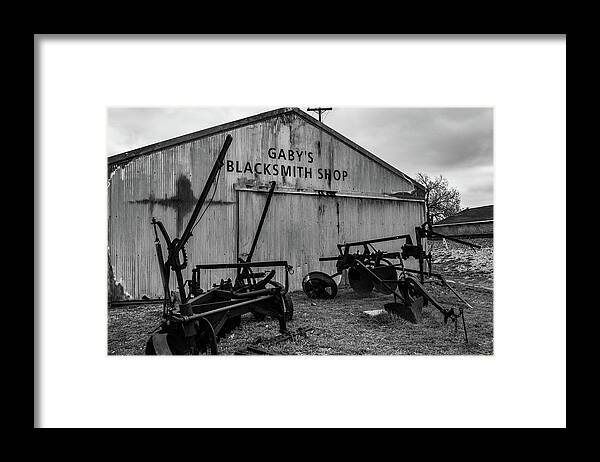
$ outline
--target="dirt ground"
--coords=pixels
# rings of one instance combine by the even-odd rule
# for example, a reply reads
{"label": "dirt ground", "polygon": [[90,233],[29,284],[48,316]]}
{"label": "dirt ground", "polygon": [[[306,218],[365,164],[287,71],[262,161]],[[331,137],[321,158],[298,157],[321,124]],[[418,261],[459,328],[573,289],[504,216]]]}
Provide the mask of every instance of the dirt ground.
{"label": "dirt ground", "polygon": [[[423,309],[423,321],[419,324],[413,324],[386,312],[374,317],[362,313],[367,310],[383,309],[383,304],[393,301],[393,297],[376,293],[361,297],[348,288],[341,288],[334,300],[311,300],[301,291],[291,293],[294,306],[294,319],[288,323],[288,330],[312,329],[306,336],[267,346],[257,345],[273,354],[286,355],[488,355],[493,353],[493,249],[489,248],[474,251],[467,249],[447,249],[438,247],[434,251],[434,271],[442,273],[453,287],[470,303],[473,309],[464,308],[469,343],[465,343],[461,321],[456,332],[453,323],[443,324],[443,315],[430,305]],[[135,305],[108,310],[108,355],[130,355],[143,354],[148,334],[160,323],[161,305]],[[250,313],[242,317],[242,324],[219,343],[219,354],[234,354],[261,340],[270,339],[278,335],[278,323],[270,319],[257,322]],[[447,289],[431,284],[427,287],[442,305],[459,307],[461,302]]]}

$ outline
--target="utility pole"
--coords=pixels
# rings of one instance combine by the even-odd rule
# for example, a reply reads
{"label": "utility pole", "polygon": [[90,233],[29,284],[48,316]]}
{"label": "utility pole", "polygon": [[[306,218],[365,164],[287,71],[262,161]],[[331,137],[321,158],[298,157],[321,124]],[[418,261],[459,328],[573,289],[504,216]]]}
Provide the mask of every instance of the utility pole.
{"label": "utility pole", "polygon": [[307,108],[307,111],[312,112],[318,112],[318,117],[320,123],[321,121],[321,114],[326,111],[332,110],[332,108],[331,107],[327,108],[318,107],[316,108]]}

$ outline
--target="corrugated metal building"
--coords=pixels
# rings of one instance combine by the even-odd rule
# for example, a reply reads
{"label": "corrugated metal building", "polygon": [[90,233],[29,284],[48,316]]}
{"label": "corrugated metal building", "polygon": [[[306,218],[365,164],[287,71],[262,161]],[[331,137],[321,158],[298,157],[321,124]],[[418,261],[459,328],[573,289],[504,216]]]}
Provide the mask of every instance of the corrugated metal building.
{"label": "corrugated metal building", "polygon": [[433,226],[434,230],[442,234],[459,238],[489,238],[493,237],[493,205],[487,205],[478,207],[468,208],[442,220]]}
{"label": "corrugated metal building", "polygon": [[[277,186],[253,261],[285,258],[294,269],[290,282],[292,290],[301,289],[301,278],[311,270],[334,272],[334,263],[319,262],[318,257],[337,255],[336,243],[408,233],[424,221],[424,188],[406,175],[298,108],[282,108],[165,141],[113,156],[108,159],[108,216],[109,256],[114,276],[132,297],[162,297],[161,283],[155,256],[152,215],[163,222],[172,238],[181,235],[227,134],[234,138],[222,168],[212,204],[195,230],[187,248],[191,263],[186,270],[188,279],[195,264],[234,262],[248,252],[265,202],[269,181],[277,181]],[[231,274],[223,270],[202,274],[202,286],[206,288]]]}

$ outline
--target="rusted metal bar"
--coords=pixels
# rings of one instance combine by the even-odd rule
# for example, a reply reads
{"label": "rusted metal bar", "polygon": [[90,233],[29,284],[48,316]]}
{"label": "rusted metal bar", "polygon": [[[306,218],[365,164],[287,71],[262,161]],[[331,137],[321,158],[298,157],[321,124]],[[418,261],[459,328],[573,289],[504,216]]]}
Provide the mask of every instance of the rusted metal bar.
{"label": "rusted metal bar", "polygon": [[183,322],[188,322],[214,314],[215,314],[230,310],[234,308],[238,308],[263,301],[269,300],[274,298],[274,295],[268,295],[259,297],[249,300],[229,305],[224,307],[209,311],[188,316],[183,316],[179,319]]}
{"label": "rusted metal bar", "polygon": [[[158,223],[153,219],[153,225],[155,236],[155,248],[159,265],[159,269],[161,277],[161,281],[163,286],[164,299],[167,304],[170,300],[169,281],[170,271],[166,268],[161,246],[156,227]],[[166,304],[165,304],[164,308],[166,309]]]}
{"label": "rusted metal bar", "polygon": [[366,245],[374,243],[391,241],[393,240],[406,239],[408,243],[412,243],[412,239],[410,234],[405,234],[389,237],[375,239],[360,241],[353,242],[341,244],[337,244],[337,247],[340,248],[347,246],[359,246]]}
{"label": "rusted metal bar", "polygon": [[265,205],[263,209],[256,233],[255,233],[251,248],[246,259],[246,262],[250,262],[252,259],[263,225],[267,214],[274,191],[276,186],[276,182],[272,181],[267,197]]}
{"label": "rusted metal bar", "polygon": [[223,160],[232,141],[232,136],[228,134],[215,163],[211,171],[199,198],[193,211],[186,227],[179,241],[178,241],[173,252],[176,256],[185,245],[191,236],[191,231],[195,224],[197,218],[214,182],[215,179],[220,169],[224,164]]}
{"label": "rusted metal bar", "polygon": [[459,243],[465,245],[476,248],[481,249],[480,245],[469,242],[453,237],[441,234],[436,232],[432,230],[428,230],[429,235],[431,236],[435,236]]}
{"label": "rusted metal bar", "polygon": [[264,288],[266,289],[253,290],[253,291],[237,293],[232,294],[232,298],[237,299],[246,299],[258,296],[267,295],[272,295],[277,289],[272,289]]}
{"label": "rusted metal bar", "polygon": [[287,261],[262,261],[258,262],[240,262],[236,263],[214,264],[202,264],[196,265],[196,269],[238,269],[242,268],[265,267],[270,267],[277,266],[285,268],[285,280],[284,287],[282,294],[288,293],[289,287],[289,280],[288,271],[291,271],[291,267],[289,266]]}
{"label": "rusted metal bar", "polygon": [[[383,259],[396,259],[401,258],[401,253],[399,252],[383,252],[379,255]],[[337,256],[335,257],[321,257],[320,256],[319,261],[339,261],[341,256]],[[371,257],[374,255],[372,254],[368,255],[354,255],[352,256],[360,258],[362,257],[367,258],[367,257]],[[392,265],[395,266],[397,265]]]}
{"label": "rusted metal bar", "polygon": [[264,349],[254,346],[247,346],[247,351],[248,351],[255,354],[262,355],[272,355],[274,354]]}
{"label": "rusted metal bar", "polygon": [[196,265],[196,268],[205,269],[230,269],[250,267],[260,267],[279,266],[283,266],[287,267],[288,265],[287,261],[262,261],[258,262],[243,262],[235,263],[213,264],[202,264]]}

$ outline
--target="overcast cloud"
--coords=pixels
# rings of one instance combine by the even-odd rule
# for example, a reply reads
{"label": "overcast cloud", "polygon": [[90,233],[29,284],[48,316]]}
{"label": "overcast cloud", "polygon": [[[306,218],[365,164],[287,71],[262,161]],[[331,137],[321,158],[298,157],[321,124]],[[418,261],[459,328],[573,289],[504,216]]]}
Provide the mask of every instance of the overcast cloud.
{"label": "overcast cloud", "polygon": [[[348,108],[338,107],[323,115],[324,123],[413,178],[420,171],[434,176],[441,174],[461,192],[462,207],[471,207],[493,204],[493,110],[489,108]],[[274,109],[273,107],[242,108],[109,108],[108,115],[107,149],[109,156],[178,136]]]}

